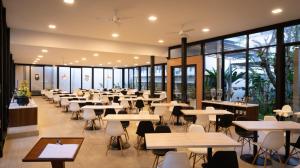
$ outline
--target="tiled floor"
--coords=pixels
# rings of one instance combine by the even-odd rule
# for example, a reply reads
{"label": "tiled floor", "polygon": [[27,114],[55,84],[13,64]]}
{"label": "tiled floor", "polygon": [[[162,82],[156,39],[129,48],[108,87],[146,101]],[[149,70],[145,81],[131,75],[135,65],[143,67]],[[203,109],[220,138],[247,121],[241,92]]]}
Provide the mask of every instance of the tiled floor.
{"label": "tiled floor", "polygon": [[[80,136],[85,137],[84,142],[75,161],[73,162],[66,163],[66,167],[79,168],[99,168],[97,167],[106,168],[117,168],[121,167],[132,168],[151,168],[154,160],[154,156],[151,151],[141,151],[139,157],[133,145],[136,143],[136,136],[135,132],[137,126],[135,122],[131,122],[128,130],[130,138],[129,142],[132,146],[130,148],[124,151],[124,156],[122,156],[120,151],[110,151],[108,155],[105,155],[106,147],[109,137],[105,135],[104,129],[93,131],[83,131],[84,121],[72,120],[70,118],[72,113],[66,113],[62,112],[61,108],[57,108],[55,107],[44,99],[40,97],[34,97],[35,102],[38,104],[38,124],[40,135],[38,136],[14,139],[10,139],[6,141],[4,149],[4,156],[0,160],[0,168],[47,168],[51,167],[50,163],[42,163],[38,162],[32,163],[23,163],[22,159],[37,141],[41,137],[75,136],[76,137]],[[238,161],[241,168],[255,167],[240,160]],[[185,130],[181,127],[171,126],[172,132],[182,132]],[[197,163],[197,167],[201,167],[201,163]],[[235,151],[240,152],[239,147]],[[234,133],[234,138],[237,139],[237,137]],[[248,148],[243,151],[247,152]],[[183,151],[186,149],[178,149]]]}

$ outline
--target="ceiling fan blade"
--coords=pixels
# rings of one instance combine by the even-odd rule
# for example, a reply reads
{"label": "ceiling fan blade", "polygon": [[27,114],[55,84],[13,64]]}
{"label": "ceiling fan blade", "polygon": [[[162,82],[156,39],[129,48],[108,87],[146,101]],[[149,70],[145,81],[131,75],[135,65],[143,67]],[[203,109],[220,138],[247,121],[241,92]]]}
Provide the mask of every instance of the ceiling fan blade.
{"label": "ceiling fan blade", "polygon": [[134,18],[135,17],[123,17],[119,18],[121,21],[130,20]]}
{"label": "ceiling fan blade", "polygon": [[178,32],[168,32],[165,34],[178,34]]}
{"label": "ceiling fan blade", "polygon": [[196,30],[192,28],[190,29],[183,30],[183,32],[190,32]]}
{"label": "ceiling fan blade", "polygon": [[109,18],[96,17],[96,21],[97,20],[105,22],[111,22],[111,19]]}

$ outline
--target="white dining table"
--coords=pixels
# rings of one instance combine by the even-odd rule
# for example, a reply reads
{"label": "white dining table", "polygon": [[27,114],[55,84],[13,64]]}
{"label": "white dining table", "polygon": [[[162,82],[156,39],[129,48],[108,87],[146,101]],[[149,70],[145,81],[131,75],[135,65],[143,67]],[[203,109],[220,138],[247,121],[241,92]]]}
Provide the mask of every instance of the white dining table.
{"label": "white dining table", "polygon": [[109,114],[103,118],[103,120],[110,121],[159,121],[159,115],[155,115],[145,114],[146,115],[136,114]]}
{"label": "white dining table", "polygon": [[111,108],[116,109],[120,109],[125,108],[123,106],[119,105],[87,105],[80,108],[83,109],[92,109],[96,110],[105,109]]}

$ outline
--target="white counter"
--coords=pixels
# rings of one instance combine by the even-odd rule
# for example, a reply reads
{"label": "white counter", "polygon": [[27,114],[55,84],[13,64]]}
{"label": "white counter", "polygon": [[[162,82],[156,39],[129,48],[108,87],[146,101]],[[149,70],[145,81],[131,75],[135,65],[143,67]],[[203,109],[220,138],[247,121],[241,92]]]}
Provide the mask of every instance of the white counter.
{"label": "white counter", "polygon": [[21,106],[17,104],[17,100],[11,101],[9,108],[10,109],[17,109],[32,108],[37,108],[38,107],[34,101],[35,100],[31,99],[30,100],[29,104],[25,106]]}

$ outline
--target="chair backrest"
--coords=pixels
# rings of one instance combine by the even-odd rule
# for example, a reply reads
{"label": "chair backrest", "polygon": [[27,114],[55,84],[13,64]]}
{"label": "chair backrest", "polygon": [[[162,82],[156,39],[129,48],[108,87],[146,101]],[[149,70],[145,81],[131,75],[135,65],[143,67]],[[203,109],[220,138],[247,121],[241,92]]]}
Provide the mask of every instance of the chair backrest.
{"label": "chair backrest", "polygon": [[275,116],[266,116],[268,115],[264,116],[264,121],[277,121],[277,120]]}
{"label": "chair backrest", "polygon": [[[245,129],[239,126],[235,125],[235,132],[239,135],[243,135],[249,132],[250,131],[248,131]],[[236,118],[236,121],[249,121],[247,117],[245,116],[240,116]]]}
{"label": "chair backrest", "polygon": [[183,113],[181,111],[182,107],[181,106],[177,106],[175,105],[172,112],[172,115],[179,116],[179,115],[183,115]]}
{"label": "chair backrest", "polygon": [[170,108],[169,106],[169,111],[172,112],[174,108],[174,105],[177,104],[177,101],[172,101],[170,102],[171,104]]}
{"label": "chair backrest", "polygon": [[83,112],[83,117],[85,120],[89,120],[97,118],[96,117],[95,111],[92,109],[84,109]]}
{"label": "chair backrest", "polygon": [[165,125],[158,125],[155,129],[155,131],[153,132],[158,133],[171,133],[171,130],[169,126]]}
{"label": "chair backrest", "polygon": [[115,103],[119,103],[119,98],[121,97],[117,96],[114,96],[113,99],[114,104]]}
{"label": "chair backrest", "polygon": [[204,109],[207,111],[214,111],[215,109],[215,108],[211,106],[208,106]]}
{"label": "chair backrest", "polygon": [[219,117],[219,121],[216,122],[218,122],[220,127],[226,127],[224,128],[231,126],[232,124],[232,120],[233,122],[234,116],[231,114],[224,114],[226,115],[222,115]]}
{"label": "chair backrest", "polygon": [[113,102],[112,105],[113,106],[119,106],[121,104]]}
{"label": "chair backrest", "polygon": [[142,137],[146,136],[145,135],[145,133],[153,133],[154,131],[153,123],[150,121],[140,121],[138,126],[137,129],[136,134]]}
{"label": "chair backrest", "polygon": [[168,110],[166,106],[156,106],[154,109],[154,114],[159,115],[164,115],[165,112],[168,111]]}
{"label": "chair backrest", "polygon": [[144,104],[143,100],[139,99],[136,101],[136,105],[134,105],[138,108],[143,108],[144,106]]}
{"label": "chair backrest", "polygon": [[62,106],[66,106],[69,105],[69,100],[65,98],[61,99],[61,104]]}
{"label": "chair backrest", "polygon": [[108,121],[107,123],[106,132],[108,135],[113,136],[119,136],[123,134],[124,132],[124,130],[120,121]]}
{"label": "chair backrest", "polygon": [[98,93],[94,93],[93,98],[93,100],[97,101],[100,100],[100,95]]}
{"label": "chair backrest", "polygon": [[104,117],[105,116],[109,114],[116,114],[116,113],[115,109],[111,108],[107,108],[105,111]]}
{"label": "chair backrest", "polygon": [[74,111],[79,111],[80,109],[80,107],[78,103],[74,102],[70,102],[69,106],[69,110],[73,112]]}
{"label": "chair backrest", "polygon": [[217,151],[213,156],[211,160],[207,163],[207,168],[222,168],[220,167],[229,168],[237,168],[239,167],[237,157],[237,155],[235,151]]}
{"label": "chair backrest", "polygon": [[268,132],[263,141],[262,144],[263,147],[268,149],[279,150],[283,145],[284,147],[285,141],[284,132],[282,131],[272,131]]}
{"label": "chair backrest", "polygon": [[121,100],[120,104],[125,108],[131,107],[130,106],[127,100]]}
{"label": "chair backrest", "polygon": [[189,161],[187,154],[184,152],[178,152],[170,151],[166,153],[165,158],[162,164],[162,168],[189,168],[191,167]]}
{"label": "chair backrest", "polygon": [[198,115],[197,118],[197,123],[198,123],[204,127],[208,126],[209,122],[209,116],[207,115]]}
{"label": "chair backrest", "polygon": [[205,133],[205,130],[203,126],[201,125],[200,125],[193,124],[189,126],[188,131],[188,132],[195,133]]}
{"label": "chair backrest", "polygon": [[292,112],[292,109],[290,105],[285,105],[282,107],[282,111],[285,112]]}

